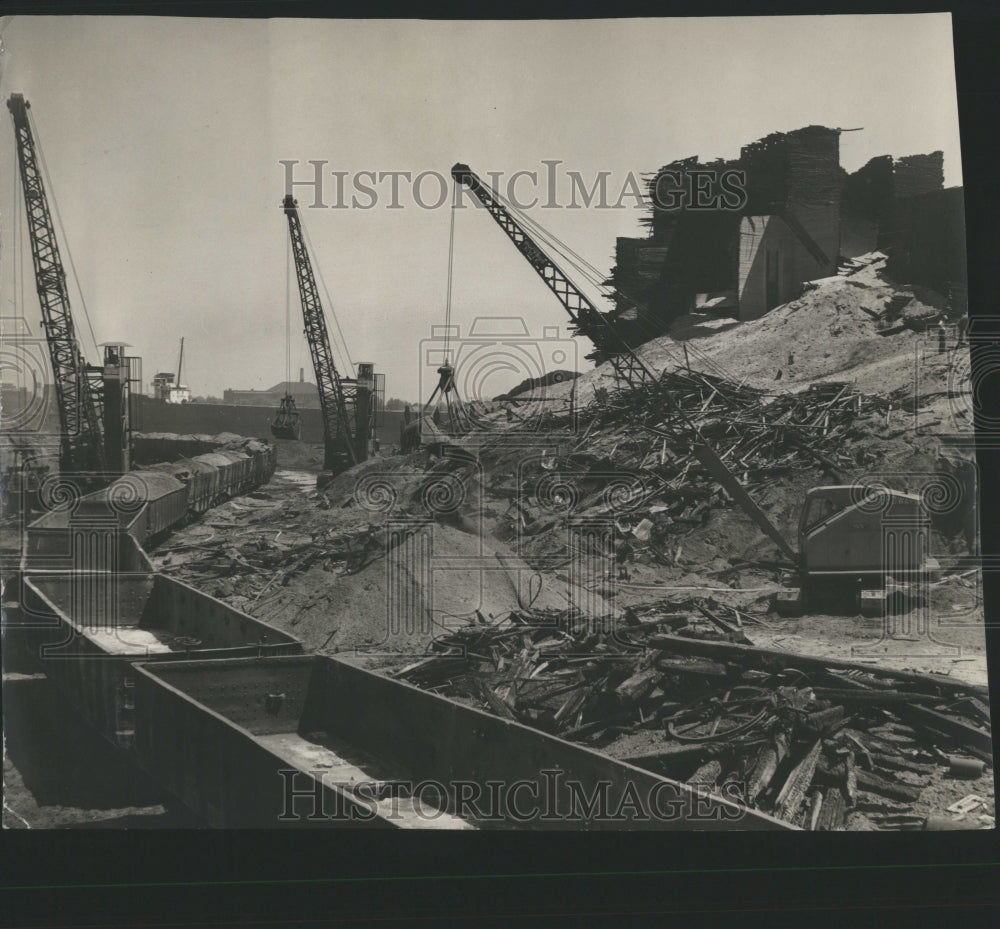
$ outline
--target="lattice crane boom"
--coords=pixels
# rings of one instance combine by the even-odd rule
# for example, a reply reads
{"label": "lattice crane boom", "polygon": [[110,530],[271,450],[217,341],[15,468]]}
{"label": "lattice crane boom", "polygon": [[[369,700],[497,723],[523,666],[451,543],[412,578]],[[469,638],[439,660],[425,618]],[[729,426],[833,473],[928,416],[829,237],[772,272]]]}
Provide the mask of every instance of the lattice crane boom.
{"label": "lattice crane boom", "polygon": [[345,458],[347,466],[355,464],[362,458],[355,447],[354,429],[348,407],[355,402],[356,383],[346,384],[336,369],[320,297],[304,237],[295,199],[287,194],[283,201],[283,209],[287,218],[303,315],[305,333],[309,346],[319,393],[324,429],[324,470],[336,472],[344,470]]}
{"label": "lattice crane boom", "polygon": [[654,374],[644,366],[614,328],[613,324],[604,317],[593,303],[540,247],[486,184],[466,164],[458,163],[452,167],[452,175],[455,181],[468,187],[564,307],[577,331],[588,338],[595,346],[599,358],[610,360],[618,378],[630,387],[639,387],[656,381]]}
{"label": "lattice crane boom", "polygon": [[12,94],[7,103],[14,122],[19,168],[32,251],[35,279],[53,374],[56,399],[60,418],[60,469],[65,472],[103,471],[105,467],[103,442],[100,415],[93,395],[87,364],[76,336],[64,270],[37,156],[36,146],[27,113],[30,105],[21,94]]}

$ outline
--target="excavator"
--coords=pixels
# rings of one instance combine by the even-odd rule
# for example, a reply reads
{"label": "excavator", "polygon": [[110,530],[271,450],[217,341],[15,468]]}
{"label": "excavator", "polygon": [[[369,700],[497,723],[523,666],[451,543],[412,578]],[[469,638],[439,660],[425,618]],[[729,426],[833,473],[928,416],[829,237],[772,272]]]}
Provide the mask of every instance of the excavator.
{"label": "excavator", "polygon": [[[358,363],[356,378],[342,377],[336,367],[319,292],[295,199],[287,194],[281,204],[287,220],[303,316],[304,330],[309,347],[319,394],[324,434],[324,451],[323,470],[317,479],[317,488],[322,489],[339,474],[370,457],[376,446],[375,432],[381,412],[384,393],[384,375],[376,374],[372,362]],[[287,394],[272,425],[272,434],[277,438],[299,438],[300,416],[292,396]]]}
{"label": "excavator", "polygon": [[940,567],[929,554],[930,516],[921,495],[860,484],[816,487],[808,490],[801,510],[797,550],[783,535],[675,402],[654,371],[639,358],[613,324],[548,255],[528,231],[529,219],[516,217],[499,196],[464,163],[456,163],[451,170],[455,183],[466,185],[564,307],[578,333],[588,338],[596,348],[591,359],[610,362],[621,388],[658,390],[670,419],[671,432],[662,434],[667,439],[687,443],[706,470],[779,548],[796,577],[795,585],[777,594],[774,605],[779,614],[791,615],[831,608],[880,616],[884,610],[905,608],[922,581],[935,577]]}

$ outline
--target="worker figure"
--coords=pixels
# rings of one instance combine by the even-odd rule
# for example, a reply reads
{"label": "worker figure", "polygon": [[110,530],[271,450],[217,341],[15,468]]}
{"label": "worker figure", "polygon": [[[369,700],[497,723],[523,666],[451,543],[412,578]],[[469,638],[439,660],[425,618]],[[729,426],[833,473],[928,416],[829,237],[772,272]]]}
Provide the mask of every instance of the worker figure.
{"label": "worker figure", "polygon": [[358,541],[360,545],[356,549],[348,539],[348,552],[345,564],[345,573],[354,574],[362,570],[368,561],[370,554],[379,548],[378,533],[378,527],[369,523],[368,529]]}
{"label": "worker figure", "polygon": [[942,354],[946,352],[947,344],[947,337],[945,324],[943,318],[938,321],[938,353]]}

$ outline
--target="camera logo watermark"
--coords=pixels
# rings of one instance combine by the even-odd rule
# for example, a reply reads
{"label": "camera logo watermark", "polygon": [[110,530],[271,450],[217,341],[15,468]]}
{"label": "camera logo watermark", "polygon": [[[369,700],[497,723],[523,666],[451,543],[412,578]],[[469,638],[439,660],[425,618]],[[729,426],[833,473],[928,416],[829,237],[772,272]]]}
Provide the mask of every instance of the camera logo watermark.
{"label": "camera logo watermark", "polygon": [[431,337],[420,342],[420,397],[428,397],[430,409],[425,408],[414,431],[419,433],[421,444],[435,443],[442,433],[461,435],[465,441],[492,440],[501,430],[506,441],[544,440],[551,441],[574,434],[578,424],[574,384],[579,364],[577,340],[562,336],[558,326],[543,327],[540,336],[532,336],[523,317],[477,316],[465,337],[458,326],[431,326]]}
{"label": "camera logo watermark", "polygon": [[[918,434],[935,436],[944,440],[974,443],[981,448],[1000,448],[1000,418],[994,408],[994,400],[1000,380],[1000,318],[981,317],[968,320],[967,325],[941,325],[930,328],[916,348],[914,388],[914,426]],[[947,399],[944,403],[934,402],[941,394]]]}
{"label": "camera logo watermark", "polygon": [[[852,645],[853,655],[960,658],[962,647],[948,639],[946,629],[961,626],[982,626],[984,621],[980,581],[977,512],[977,472],[974,461],[958,460],[951,467],[932,472],[889,472],[869,475],[854,487],[846,532],[862,578],[859,607],[863,615],[876,615],[880,620],[878,640]],[[953,554],[935,551],[934,536],[955,540],[951,548],[966,546],[966,553]],[[972,585],[958,583],[974,573]]]}
{"label": "camera logo watermark", "polygon": [[[87,473],[50,475],[41,481],[38,491],[39,514],[34,514],[29,525],[22,527],[27,539],[26,558],[40,595],[31,592],[22,579],[20,628],[37,631],[40,657],[47,659],[101,658],[107,652],[93,648],[92,637],[114,639],[131,655],[144,656],[149,650],[123,638],[126,627],[121,596],[131,572],[123,570],[123,549],[129,527],[142,519],[142,512],[148,502],[148,490],[138,474]],[[89,487],[105,485],[104,490],[88,491]]]}
{"label": "camera logo watermark", "polygon": [[0,317],[0,381],[2,385],[3,427],[6,434],[31,436],[33,440],[57,446],[62,434],[58,419],[53,422],[52,414],[55,410],[50,363],[44,338],[35,336],[25,318],[18,316]]}
{"label": "camera logo watermark", "polygon": [[[484,605],[485,572],[503,570],[503,566],[485,551],[482,507],[484,476],[482,466],[465,458],[450,456],[445,449],[442,461],[455,470],[427,472],[417,468],[367,472],[356,482],[353,499],[356,506],[382,522],[382,545],[385,552],[385,632],[381,642],[369,644],[363,651],[384,651],[396,654],[409,652],[406,642],[410,637],[437,634],[462,625]],[[474,540],[471,552],[463,555],[445,554],[435,547],[435,538],[441,524],[461,525],[464,537]],[[465,580],[461,604],[449,593],[457,576]],[[408,485],[413,489],[402,497],[401,488]]]}

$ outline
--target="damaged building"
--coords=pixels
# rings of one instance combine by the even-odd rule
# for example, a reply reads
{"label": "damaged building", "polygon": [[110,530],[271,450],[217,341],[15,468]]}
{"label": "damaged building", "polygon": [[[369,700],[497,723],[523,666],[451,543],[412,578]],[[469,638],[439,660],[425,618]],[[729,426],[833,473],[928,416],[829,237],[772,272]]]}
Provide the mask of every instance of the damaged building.
{"label": "damaged building", "polygon": [[[888,272],[898,280],[926,285],[959,298],[965,291],[964,215],[962,187],[944,189],[943,152],[896,158],[881,155],[850,175],[839,164],[840,129],[810,126],[789,132],[779,132],[742,147],[738,160],[702,162],[693,157],[670,163],[647,178],[652,208],[643,220],[648,236],[618,239],[610,284],[616,304],[612,314],[634,345],[666,332],[676,318],[695,311],[746,320],[755,319],[799,296],[803,282],[832,276],[842,260],[879,250],[889,255]],[[736,205],[717,188],[738,171],[744,194]],[[679,191],[705,190],[702,202],[676,195]]]}

